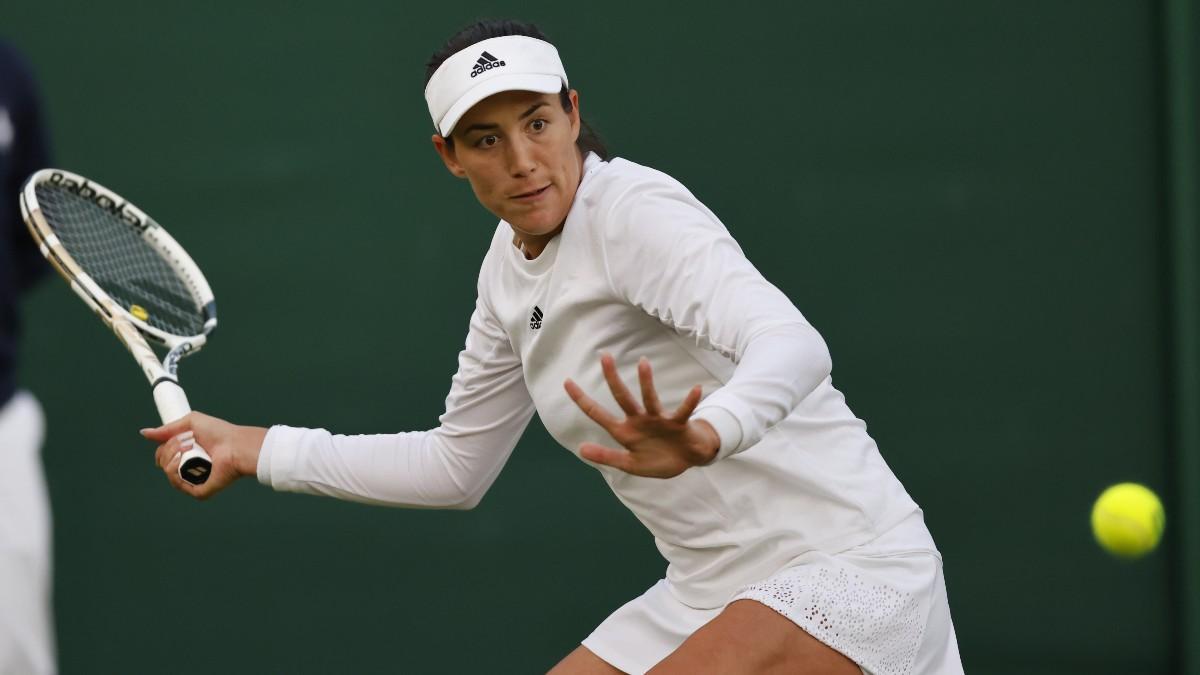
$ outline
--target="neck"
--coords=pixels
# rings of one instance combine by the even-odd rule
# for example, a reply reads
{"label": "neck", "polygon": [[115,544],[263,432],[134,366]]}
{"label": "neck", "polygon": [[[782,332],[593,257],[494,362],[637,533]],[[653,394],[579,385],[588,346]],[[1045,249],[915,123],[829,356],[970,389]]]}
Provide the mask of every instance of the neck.
{"label": "neck", "polygon": [[538,235],[516,232],[514,238],[514,243],[522,252],[526,259],[535,259],[542,253],[549,242],[563,230],[563,224],[561,224],[553,231],[546,234]]}

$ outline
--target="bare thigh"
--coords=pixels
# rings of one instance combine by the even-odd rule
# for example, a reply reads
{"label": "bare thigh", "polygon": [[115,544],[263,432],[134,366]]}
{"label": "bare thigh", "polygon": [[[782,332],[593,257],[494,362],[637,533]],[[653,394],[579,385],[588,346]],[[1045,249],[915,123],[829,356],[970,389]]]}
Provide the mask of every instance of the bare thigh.
{"label": "bare thigh", "polygon": [[718,616],[691,635],[680,647],[649,671],[653,675],[713,673],[730,674],[748,674],[803,673],[817,675],[861,675],[862,671],[853,661],[813,637],[776,611],[754,600],[738,600],[726,607]]}
{"label": "bare thigh", "polygon": [[606,662],[584,646],[579,646],[549,671],[547,675],[624,675],[624,673]]}

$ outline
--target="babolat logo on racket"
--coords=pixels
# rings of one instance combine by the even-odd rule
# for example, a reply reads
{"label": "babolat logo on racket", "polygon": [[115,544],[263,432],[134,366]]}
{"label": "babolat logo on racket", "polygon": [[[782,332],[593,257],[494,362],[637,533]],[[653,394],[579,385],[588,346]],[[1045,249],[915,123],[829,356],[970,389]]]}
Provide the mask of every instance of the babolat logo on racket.
{"label": "babolat logo on racket", "polygon": [[53,172],[49,178],[49,182],[65,189],[83,198],[90,200],[103,210],[118,217],[140,232],[144,232],[149,226],[148,222],[127,209],[128,202],[117,203],[107,195],[101,194],[88,183],[86,179],[80,184],[58,172]]}
{"label": "babolat logo on racket", "polygon": [[498,59],[485,50],[477,61],[475,66],[472,71],[471,75],[472,79],[490,69],[502,67],[507,64],[503,61]]}

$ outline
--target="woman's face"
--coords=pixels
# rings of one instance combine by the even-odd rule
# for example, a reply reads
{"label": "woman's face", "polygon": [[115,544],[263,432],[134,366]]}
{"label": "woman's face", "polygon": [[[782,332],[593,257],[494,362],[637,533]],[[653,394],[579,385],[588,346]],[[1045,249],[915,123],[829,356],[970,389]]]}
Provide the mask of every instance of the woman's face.
{"label": "woman's face", "polygon": [[580,130],[580,123],[577,91],[571,90],[572,113],[564,112],[559,95],[520,91],[502,92],[487,98],[475,105],[460,119],[451,135],[454,142],[451,148],[440,135],[434,134],[433,141],[448,168],[455,176],[468,179],[479,202],[492,213],[511,224],[518,232],[535,236],[552,234],[563,223],[570,208],[581,177],[582,157],[575,144]]}

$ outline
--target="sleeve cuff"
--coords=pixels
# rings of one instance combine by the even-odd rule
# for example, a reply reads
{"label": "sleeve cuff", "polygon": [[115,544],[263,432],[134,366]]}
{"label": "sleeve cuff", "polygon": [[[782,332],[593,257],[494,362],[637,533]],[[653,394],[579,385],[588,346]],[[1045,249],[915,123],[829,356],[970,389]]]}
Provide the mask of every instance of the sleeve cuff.
{"label": "sleeve cuff", "polygon": [[260,483],[277,490],[287,490],[289,485],[294,482],[294,471],[302,434],[308,430],[277,425],[270,427],[261,447],[257,467],[257,477]]}
{"label": "sleeve cuff", "polygon": [[692,418],[701,419],[709,423],[717,433],[720,440],[720,447],[716,456],[712,461],[719,461],[735,453],[742,441],[743,435],[741,425],[736,416],[730,411],[724,408],[715,406],[700,407],[693,413]]}

